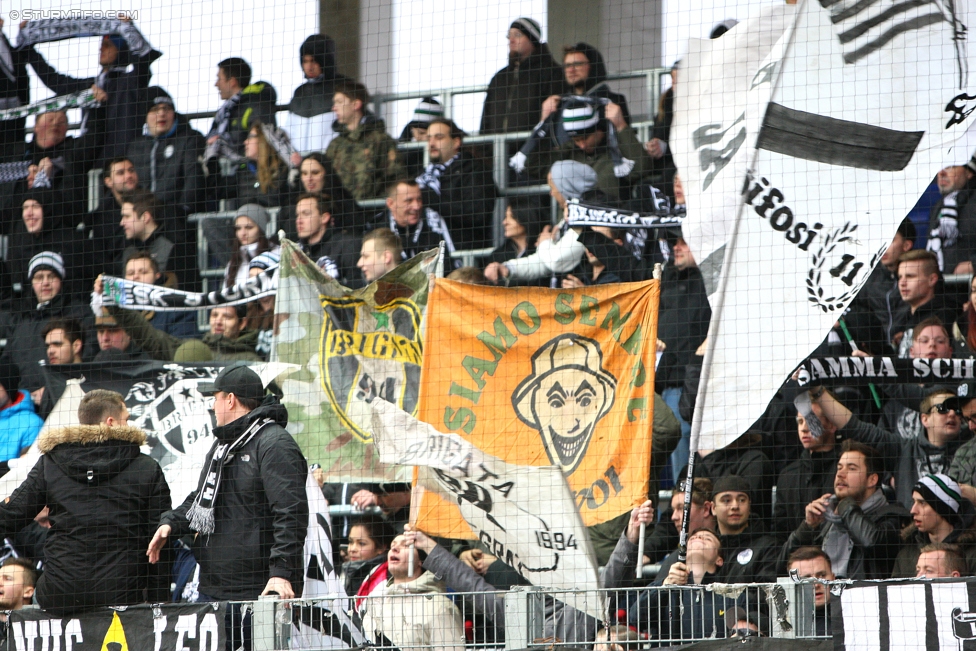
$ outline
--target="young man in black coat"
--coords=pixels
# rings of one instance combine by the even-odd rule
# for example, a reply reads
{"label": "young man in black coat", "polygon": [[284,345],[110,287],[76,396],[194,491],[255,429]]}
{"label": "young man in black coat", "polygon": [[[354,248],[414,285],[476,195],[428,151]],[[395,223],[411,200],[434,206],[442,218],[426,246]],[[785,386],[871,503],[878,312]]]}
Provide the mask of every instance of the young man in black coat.
{"label": "young man in black coat", "polygon": [[36,587],[36,599],[42,608],[60,617],[100,607],[133,605],[147,602],[156,603],[168,600],[169,572],[165,564],[152,565],[146,561],[143,550],[162,514],[172,505],[169,488],[159,464],[139,450],[147,442],[144,431],[127,425],[128,411],[120,393],[94,389],[83,397],[78,412],[79,425],[46,431],[37,442],[43,455],[7,503],[0,504],[0,528],[5,536],[11,536],[32,522],[47,505],[51,524],[45,543],[45,570]]}

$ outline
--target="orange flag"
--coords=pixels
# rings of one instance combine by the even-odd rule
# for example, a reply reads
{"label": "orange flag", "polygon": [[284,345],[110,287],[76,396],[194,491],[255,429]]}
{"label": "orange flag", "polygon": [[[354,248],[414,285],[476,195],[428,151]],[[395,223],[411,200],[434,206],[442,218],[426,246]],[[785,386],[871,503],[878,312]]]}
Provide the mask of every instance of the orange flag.
{"label": "orange flag", "polygon": [[[659,282],[655,281],[591,286],[573,290],[487,287],[437,279],[429,296],[418,417],[441,431],[457,433],[488,454],[512,464],[561,466],[585,525],[608,521],[646,500],[652,429]],[[428,534],[456,538],[473,536],[454,505],[426,491],[417,512],[416,525]],[[482,497],[460,492],[456,499],[478,500]],[[492,486],[503,493],[505,486]]]}

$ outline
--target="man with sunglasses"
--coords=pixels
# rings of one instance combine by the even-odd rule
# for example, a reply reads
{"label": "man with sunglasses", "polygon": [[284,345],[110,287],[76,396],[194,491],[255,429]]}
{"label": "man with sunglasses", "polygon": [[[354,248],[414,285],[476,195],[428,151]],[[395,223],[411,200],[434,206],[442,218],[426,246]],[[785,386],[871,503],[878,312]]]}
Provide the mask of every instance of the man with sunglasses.
{"label": "man with sunglasses", "polygon": [[933,473],[949,473],[954,456],[969,437],[969,433],[962,435],[962,418],[963,410],[960,400],[953,391],[938,387],[925,396],[921,401],[919,412],[924,434],[910,439],[905,439],[897,434],[860,420],[828,391],[812,392],[811,397],[819,406],[824,419],[836,427],[838,437],[853,439],[874,447],[879,451],[887,467],[894,470],[894,485],[898,502],[907,508],[913,505],[913,488],[920,478]]}

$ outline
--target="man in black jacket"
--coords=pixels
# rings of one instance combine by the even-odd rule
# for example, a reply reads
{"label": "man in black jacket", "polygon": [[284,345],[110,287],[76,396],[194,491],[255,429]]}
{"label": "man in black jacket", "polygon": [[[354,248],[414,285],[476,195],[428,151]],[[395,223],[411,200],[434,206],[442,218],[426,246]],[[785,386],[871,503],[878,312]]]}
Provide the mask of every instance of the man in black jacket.
{"label": "man in black jacket", "polygon": [[761,519],[752,516],[750,494],[753,486],[741,477],[730,475],[718,479],[713,486],[712,501],[713,509],[726,562],[719,572],[720,580],[730,583],[774,582],[776,578],[775,565],[778,546],[773,536],[766,534]]}
{"label": "man in black jacket", "polygon": [[197,162],[205,147],[205,141],[202,135],[190,127],[189,122],[175,111],[175,105],[169,94],[162,88],[152,86],[143,95],[143,105],[146,112],[144,135],[131,142],[126,152],[144,186],[153,193],[161,204],[166,207],[166,217],[182,217],[202,209],[203,195],[205,184],[201,165]]}
{"label": "man in black jacket", "polygon": [[196,553],[200,566],[199,601],[256,600],[259,596],[274,593],[287,600],[301,595],[304,576],[303,552],[309,514],[305,485],[309,468],[295,440],[285,429],[288,417],[287,411],[272,394],[265,397],[265,389],[260,377],[242,362],[224,368],[210,385],[201,385],[201,391],[214,395],[215,443],[205,461],[198,488],[177,508],[162,515],[159,527],[148,548],[149,562],[154,563],[170,536],[180,537],[192,531],[200,532]]}
{"label": "man in black jacket", "polygon": [[781,552],[780,563],[783,568],[791,554],[802,546],[819,545],[830,558],[833,573],[839,578],[860,579],[885,579],[890,577],[896,557],[901,546],[900,532],[908,519],[908,512],[898,503],[889,503],[880,487],[881,461],[874,448],[848,439],[843,445],[835,477],[833,494],[826,494],[807,504],[804,520],[789,537]]}
{"label": "man in black jacket", "polygon": [[427,128],[429,157],[430,163],[416,180],[420,188],[423,205],[435,210],[447,223],[454,237],[456,246],[461,249],[479,249],[493,246],[493,214],[497,192],[494,184],[490,162],[472,155],[468,150],[461,150],[465,134],[451,119],[437,118],[430,122]]}
{"label": "man in black jacket", "polygon": [[139,450],[146,442],[145,432],[127,425],[128,411],[120,393],[95,389],[86,394],[77,408],[80,425],[46,431],[37,441],[43,455],[7,503],[0,505],[0,530],[8,537],[30,524],[46,505],[50,510],[51,527],[45,542],[45,570],[35,589],[39,606],[60,617],[104,606],[120,606],[168,601],[169,573],[165,565],[150,566],[143,554],[143,545],[171,501],[169,488],[159,464]]}
{"label": "man in black jacket", "polygon": [[[334,136],[332,105],[336,82],[348,79],[338,73],[336,59],[336,43],[331,37],[321,34],[312,34],[300,45],[300,64],[306,81],[295,90],[286,114],[284,128],[288,133],[297,152],[323,151]],[[301,154],[297,153],[291,162],[295,168],[301,164]]]}
{"label": "man in black jacket", "polygon": [[160,220],[160,209],[153,194],[144,190],[138,189],[123,196],[121,225],[125,235],[125,248],[117,254],[117,267],[120,274],[124,274],[125,261],[137,251],[149,251],[159,266],[159,272],[165,276],[167,286],[193,292],[200,291],[201,282],[196,263],[196,247],[186,239],[184,233],[170,224]]}
{"label": "man in black jacket", "polygon": [[[27,52],[27,60],[43,84],[60,96],[94,87],[96,99],[102,104],[94,108],[83,110],[82,132],[98,133],[104,144],[97,156],[97,161],[105,161],[123,155],[127,144],[140,135],[142,123],[140,95],[148,86],[152,76],[151,63],[163,55],[150,47],[128,19],[123,19],[122,35],[108,35],[103,37],[99,52],[100,75],[87,78],[76,78],[61,74],[47,63],[44,58],[31,47]],[[130,40],[137,37],[141,46],[139,54],[133,51]]]}
{"label": "man in black jacket", "polygon": [[405,261],[426,250],[437,248],[441,242],[445,241],[448,254],[455,252],[452,236],[444,221],[438,213],[424,206],[420,188],[415,180],[405,179],[397,182],[390,188],[386,200],[387,210],[377,214],[367,231],[379,228],[388,228],[399,237],[402,247],[401,258]]}
{"label": "man in black jacket", "polygon": [[509,51],[509,65],[497,72],[490,82],[485,100],[479,133],[486,134],[530,131],[538,121],[542,104],[546,98],[561,91],[563,82],[561,70],[552,57],[547,45],[541,42],[541,28],[538,22],[528,17],[521,17],[512,22],[508,33]]}
{"label": "man in black jacket", "polygon": [[331,202],[320,194],[312,193],[304,193],[297,198],[295,210],[296,218],[295,222],[301,248],[322,270],[344,286],[354,288],[362,286],[357,269],[360,247],[359,238],[331,228]]}
{"label": "man in black jacket", "polygon": [[[563,65],[565,80],[564,94],[586,95],[605,98],[618,105],[627,124],[631,122],[629,110],[625,95],[611,91],[607,82],[607,69],[601,53],[593,46],[583,41],[563,48]],[[554,95],[547,98],[542,107],[541,119],[545,119],[559,107],[560,95]]]}

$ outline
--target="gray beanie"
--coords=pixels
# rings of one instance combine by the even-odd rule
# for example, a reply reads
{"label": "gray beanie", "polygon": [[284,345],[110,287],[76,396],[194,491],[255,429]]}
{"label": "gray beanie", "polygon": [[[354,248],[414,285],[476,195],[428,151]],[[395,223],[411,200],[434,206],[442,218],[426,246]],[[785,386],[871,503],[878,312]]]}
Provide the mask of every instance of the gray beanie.
{"label": "gray beanie", "polygon": [[267,236],[267,229],[270,219],[267,210],[263,207],[257,204],[249,203],[237,209],[235,217],[244,216],[252,220],[260,229]]}
{"label": "gray beanie", "polygon": [[554,184],[561,194],[567,199],[578,199],[585,193],[596,188],[597,184],[597,174],[592,167],[576,161],[566,160],[554,163],[550,170]]}

